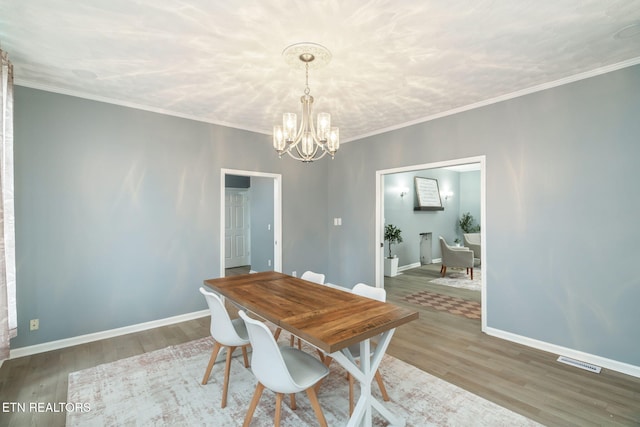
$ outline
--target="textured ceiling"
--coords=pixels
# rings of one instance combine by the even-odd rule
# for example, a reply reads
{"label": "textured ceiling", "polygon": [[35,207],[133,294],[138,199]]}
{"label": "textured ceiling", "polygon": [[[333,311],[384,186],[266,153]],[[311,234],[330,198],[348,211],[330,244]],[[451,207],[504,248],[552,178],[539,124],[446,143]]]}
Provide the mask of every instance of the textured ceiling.
{"label": "textured ceiling", "polygon": [[283,111],[299,112],[299,100],[304,88],[304,71],[288,67],[280,52],[290,44],[306,41],[322,44],[334,55],[328,66],[310,72],[310,87],[318,111],[329,111],[344,140],[352,140],[456,110],[603,68],[607,69],[640,63],[640,0],[447,0],[233,0],[108,0],[0,0],[0,45],[14,63],[16,84],[123,104],[269,134]]}

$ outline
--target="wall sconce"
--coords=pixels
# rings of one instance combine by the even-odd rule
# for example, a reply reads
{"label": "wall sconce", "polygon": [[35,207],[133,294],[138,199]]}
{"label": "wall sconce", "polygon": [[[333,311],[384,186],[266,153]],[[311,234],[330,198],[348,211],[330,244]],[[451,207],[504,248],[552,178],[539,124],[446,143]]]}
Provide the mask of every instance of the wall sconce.
{"label": "wall sconce", "polygon": [[442,197],[446,200],[447,200],[452,197],[453,197],[453,192],[449,190],[448,190],[441,192],[441,197]]}
{"label": "wall sconce", "polygon": [[403,198],[407,193],[408,195],[409,189],[407,187],[402,187],[401,190],[400,197],[402,197]]}

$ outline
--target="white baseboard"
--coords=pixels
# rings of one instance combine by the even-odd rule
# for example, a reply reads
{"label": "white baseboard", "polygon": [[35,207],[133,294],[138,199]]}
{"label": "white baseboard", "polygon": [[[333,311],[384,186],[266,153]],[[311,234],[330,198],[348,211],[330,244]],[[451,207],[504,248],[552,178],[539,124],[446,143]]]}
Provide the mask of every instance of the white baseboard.
{"label": "white baseboard", "polygon": [[[419,262],[401,266],[398,267],[398,272],[403,271],[410,269],[421,267],[422,264]],[[436,258],[438,259],[432,259],[432,264],[441,263],[441,258]]]}
{"label": "white baseboard", "polygon": [[[493,328],[488,327],[483,331],[487,334],[493,336],[530,347],[545,351],[550,353],[568,357],[593,364],[608,369],[628,375],[640,378],[640,367],[602,357],[541,341],[511,333]],[[420,262],[398,267],[398,272],[410,269],[420,267]],[[441,263],[441,258],[431,260],[433,264]]]}
{"label": "white baseboard", "polygon": [[210,310],[204,310],[171,317],[104,331],[44,343],[10,350],[10,359],[36,354],[100,340],[155,328],[182,322],[203,317],[210,315]]}
{"label": "white baseboard", "polygon": [[[10,351],[10,359],[41,353],[123,335],[178,323],[211,315],[208,309],[171,317],[109,330],[20,348]],[[640,378],[640,367],[556,345],[493,328],[487,327],[484,332],[492,336],[555,354],[564,356],[590,363],[628,375]],[[410,266],[404,269],[415,268]]]}
{"label": "white baseboard", "polygon": [[410,269],[416,268],[421,266],[422,265],[418,262],[419,263],[415,263],[407,265],[399,266],[398,268],[398,272],[403,271]]}
{"label": "white baseboard", "polygon": [[586,362],[608,369],[628,375],[640,378],[640,367],[602,357],[541,341],[493,328],[488,327],[483,331],[487,334],[493,336],[530,347],[545,351],[550,353],[569,357],[581,361]]}

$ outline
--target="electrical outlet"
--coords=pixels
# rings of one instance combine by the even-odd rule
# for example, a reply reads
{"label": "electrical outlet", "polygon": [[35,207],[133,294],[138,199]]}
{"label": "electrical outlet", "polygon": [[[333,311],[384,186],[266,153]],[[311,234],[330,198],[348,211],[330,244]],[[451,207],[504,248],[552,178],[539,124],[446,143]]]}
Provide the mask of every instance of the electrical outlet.
{"label": "electrical outlet", "polygon": [[297,272],[296,271],[292,271],[292,275],[293,277],[297,277]]}
{"label": "electrical outlet", "polygon": [[30,320],[30,331],[38,330],[39,328],[39,319],[34,319]]}
{"label": "electrical outlet", "polygon": [[268,263],[269,268],[271,265],[271,261],[269,258]]}

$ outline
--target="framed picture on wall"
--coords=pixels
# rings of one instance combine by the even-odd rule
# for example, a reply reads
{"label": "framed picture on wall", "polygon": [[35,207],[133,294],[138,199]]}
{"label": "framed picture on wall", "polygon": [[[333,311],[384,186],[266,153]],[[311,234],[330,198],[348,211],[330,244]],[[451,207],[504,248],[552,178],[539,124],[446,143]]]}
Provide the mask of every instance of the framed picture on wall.
{"label": "framed picture on wall", "polygon": [[413,209],[415,210],[444,210],[441,199],[437,179],[419,177],[415,177],[415,187],[418,206]]}

